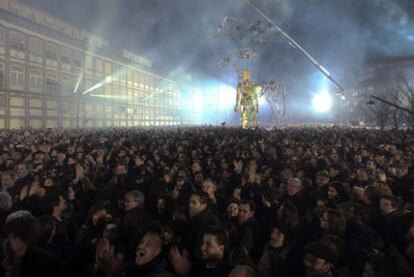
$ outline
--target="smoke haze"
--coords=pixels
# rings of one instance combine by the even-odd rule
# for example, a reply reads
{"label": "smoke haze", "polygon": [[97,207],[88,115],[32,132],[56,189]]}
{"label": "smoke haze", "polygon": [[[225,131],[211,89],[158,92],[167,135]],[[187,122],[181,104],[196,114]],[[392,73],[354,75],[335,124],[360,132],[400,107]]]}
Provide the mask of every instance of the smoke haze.
{"label": "smoke haze", "polygon": [[[263,43],[255,43],[219,38],[214,33],[224,16],[233,16],[250,20],[257,20],[261,18],[242,0],[75,0],[67,1],[45,0],[20,0],[26,3],[91,32],[103,36],[113,44],[118,45],[150,59],[154,62],[154,68],[167,75],[180,67],[195,76],[208,76],[227,80],[233,76],[230,69],[217,68],[217,63],[228,51],[247,46],[251,47],[258,54],[254,61],[247,65],[253,72],[253,76],[260,81],[274,79],[287,84],[294,94],[301,95],[317,90],[326,79],[308,61],[281,36],[273,36]],[[254,3],[279,24],[290,34],[346,87],[354,87],[361,67],[367,58],[382,56],[392,57],[413,54],[414,34],[413,16],[414,12],[414,1],[405,0],[257,0]]]}

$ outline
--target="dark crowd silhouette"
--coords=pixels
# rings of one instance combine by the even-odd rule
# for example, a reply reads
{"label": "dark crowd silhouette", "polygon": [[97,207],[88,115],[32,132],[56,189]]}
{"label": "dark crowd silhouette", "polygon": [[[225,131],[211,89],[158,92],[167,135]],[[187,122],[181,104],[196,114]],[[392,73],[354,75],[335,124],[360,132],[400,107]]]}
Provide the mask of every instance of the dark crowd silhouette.
{"label": "dark crowd silhouette", "polygon": [[9,130],[0,131],[0,171],[1,175],[0,212],[2,250],[0,276],[106,276],[397,276],[413,276],[414,250],[414,132],[409,130],[376,130],[330,127],[294,127],[271,130],[205,126],[174,128],[148,128]]}

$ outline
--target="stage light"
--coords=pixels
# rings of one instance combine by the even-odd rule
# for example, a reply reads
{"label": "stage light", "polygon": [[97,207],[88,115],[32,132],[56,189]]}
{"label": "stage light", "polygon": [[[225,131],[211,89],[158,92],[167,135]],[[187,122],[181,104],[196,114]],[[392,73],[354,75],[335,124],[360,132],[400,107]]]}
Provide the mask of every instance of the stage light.
{"label": "stage light", "polygon": [[111,76],[107,76],[104,81],[101,82],[96,84],[82,93],[83,95],[84,93],[84,95],[97,89],[103,86],[103,85],[111,83],[113,81],[113,77]]}
{"label": "stage light", "polygon": [[[218,95],[218,106],[219,112],[226,112],[227,110],[231,110],[234,105],[236,97],[236,90],[235,88],[225,84],[219,84]],[[214,95],[214,89],[212,89],[212,93],[210,95]]]}
{"label": "stage light", "polygon": [[267,101],[265,96],[263,95],[259,97],[259,106],[261,107],[265,105],[266,105]]}
{"label": "stage light", "polygon": [[203,110],[203,101],[202,94],[201,90],[196,90],[193,95],[191,100],[190,101],[190,107],[192,106],[194,111],[198,113],[201,113]]}
{"label": "stage light", "polygon": [[330,95],[328,91],[324,90],[313,96],[312,102],[313,108],[316,112],[320,112],[322,113],[330,111],[330,110],[332,106],[332,100]]}
{"label": "stage light", "polygon": [[77,80],[77,82],[75,87],[73,93],[76,94],[79,88],[80,84],[82,80],[83,74],[80,74]]}

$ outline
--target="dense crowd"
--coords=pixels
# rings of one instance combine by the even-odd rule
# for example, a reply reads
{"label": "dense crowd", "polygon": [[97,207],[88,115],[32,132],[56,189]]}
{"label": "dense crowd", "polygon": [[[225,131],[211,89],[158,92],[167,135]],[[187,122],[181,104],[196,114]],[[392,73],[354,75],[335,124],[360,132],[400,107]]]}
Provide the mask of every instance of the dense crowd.
{"label": "dense crowd", "polygon": [[1,179],[0,202],[0,239],[3,243],[0,276],[264,276],[414,276],[414,135],[413,131],[351,129],[334,127],[288,128],[273,130],[206,127],[87,130],[0,130],[0,167]]}

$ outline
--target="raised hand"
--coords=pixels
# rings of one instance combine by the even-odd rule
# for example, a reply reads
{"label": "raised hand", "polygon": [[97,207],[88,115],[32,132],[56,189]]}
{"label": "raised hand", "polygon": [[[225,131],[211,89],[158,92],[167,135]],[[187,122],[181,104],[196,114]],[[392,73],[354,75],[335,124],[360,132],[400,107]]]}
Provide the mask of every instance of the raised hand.
{"label": "raised hand", "polygon": [[169,252],[169,259],[174,268],[177,275],[180,276],[188,276],[190,269],[190,262],[188,257],[188,253],[185,249],[183,254],[182,255],[176,247],[172,247]]}
{"label": "raised hand", "polygon": [[119,265],[116,258],[114,254],[114,250],[113,245],[112,247],[107,239],[101,239],[98,243],[96,249],[96,263],[97,267],[103,271],[106,277],[109,277],[116,276],[119,266]]}

